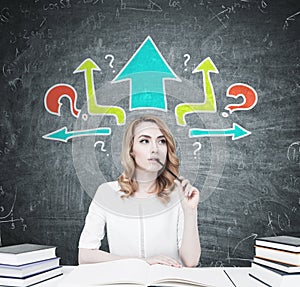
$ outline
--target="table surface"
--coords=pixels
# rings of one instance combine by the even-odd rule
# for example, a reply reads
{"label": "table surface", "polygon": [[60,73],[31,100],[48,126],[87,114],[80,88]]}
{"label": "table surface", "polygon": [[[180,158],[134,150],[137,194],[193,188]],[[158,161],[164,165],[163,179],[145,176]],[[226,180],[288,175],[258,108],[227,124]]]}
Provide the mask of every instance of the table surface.
{"label": "table surface", "polygon": [[[219,267],[204,267],[201,269],[221,269],[225,271],[229,276],[232,282],[232,287],[264,287],[267,286],[263,284],[249,276],[249,273],[250,267],[223,267],[225,268]],[[66,276],[73,270],[75,266],[64,266],[62,267],[63,275],[46,281],[35,285],[37,287],[57,287],[60,281]],[[215,287],[222,287],[222,282],[220,282],[220,285]]]}

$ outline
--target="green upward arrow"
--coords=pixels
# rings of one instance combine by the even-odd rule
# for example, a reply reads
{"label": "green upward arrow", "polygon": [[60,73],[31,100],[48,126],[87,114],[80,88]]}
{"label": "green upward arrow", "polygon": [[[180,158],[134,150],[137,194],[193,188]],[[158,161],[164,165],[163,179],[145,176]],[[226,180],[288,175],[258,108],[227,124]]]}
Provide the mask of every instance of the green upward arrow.
{"label": "green upward arrow", "polygon": [[211,82],[210,75],[211,72],[215,73],[219,73],[218,70],[210,58],[210,56],[204,60],[194,69],[192,73],[202,72],[203,74],[204,91],[205,99],[204,103],[185,103],[177,105],[175,109],[176,118],[178,125],[186,125],[185,115],[190,113],[209,112],[216,112],[217,108],[216,107],[216,103],[214,91],[213,86]]}
{"label": "green upward arrow", "polygon": [[113,81],[113,82],[117,82],[126,80],[130,80],[131,89],[130,100],[130,110],[141,109],[159,109],[167,112],[167,105],[165,89],[165,79],[179,80],[161,54],[150,36],[149,35],[123,68]]}
{"label": "green upward arrow", "polygon": [[78,68],[73,72],[75,73],[84,72],[85,77],[86,91],[88,103],[88,111],[90,114],[94,114],[98,115],[101,114],[108,115],[112,115],[116,117],[118,126],[119,125],[121,125],[125,123],[125,112],[122,108],[115,106],[106,106],[98,105],[96,99],[95,94],[93,74],[93,70],[100,71],[102,71],[101,70],[94,61],[88,58],[80,64]]}

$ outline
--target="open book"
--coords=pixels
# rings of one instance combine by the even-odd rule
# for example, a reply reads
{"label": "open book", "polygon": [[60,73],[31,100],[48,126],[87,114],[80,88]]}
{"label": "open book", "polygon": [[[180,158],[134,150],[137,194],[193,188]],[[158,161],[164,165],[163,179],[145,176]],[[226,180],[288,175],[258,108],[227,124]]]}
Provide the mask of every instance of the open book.
{"label": "open book", "polygon": [[202,287],[210,287],[214,286],[231,287],[233,286],[231,282],[222,269],[216,268],[177,268],[158,264],[154,265],[150,265],[143,260],[139,259],[124,259],[102,263],[86,264],[77,266],[70,274],[66,276],[59,285],[59,287],[106,286],[122,285],[139,286],[149,286],[153,285],[158,286],[186,286],[186,285]]}

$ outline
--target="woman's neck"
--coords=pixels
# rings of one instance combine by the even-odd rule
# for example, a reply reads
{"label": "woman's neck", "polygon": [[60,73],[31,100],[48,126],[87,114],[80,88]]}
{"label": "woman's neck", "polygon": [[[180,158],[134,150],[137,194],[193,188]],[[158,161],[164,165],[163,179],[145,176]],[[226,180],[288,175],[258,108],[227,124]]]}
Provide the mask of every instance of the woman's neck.
{"label": "woman's neck", "polygon": [[149,194],[157,193],[156,192],[156,185],[157,173],[150,173],[136,172],[136,173],[135,177],[138,184],[138,188],[136,192],[136,197],[142,197],[149,196]]}

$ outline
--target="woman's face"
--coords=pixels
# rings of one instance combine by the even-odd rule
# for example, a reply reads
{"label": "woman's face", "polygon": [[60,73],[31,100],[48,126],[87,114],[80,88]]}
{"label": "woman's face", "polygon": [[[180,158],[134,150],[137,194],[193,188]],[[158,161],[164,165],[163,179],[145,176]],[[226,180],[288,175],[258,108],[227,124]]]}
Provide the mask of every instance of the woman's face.
{"label": "woman's face", "polygon": [[150,122],[140,122],[135,129],[134,134],[134,138],[132,150],[132,154],[135,160],[136,166],[136,170],[139,171],[157,172],[161,169],[161,165],[154,159],[159,159],[163,163],[165,163],[167,154],[167,143],[165,137],[159,128],[156,123]]}

